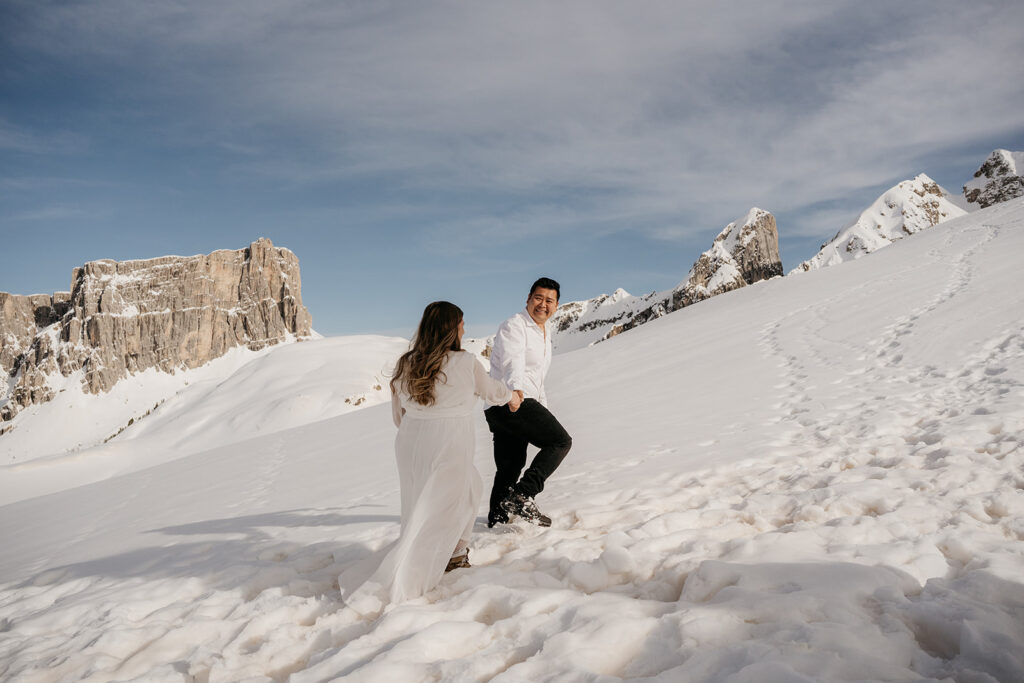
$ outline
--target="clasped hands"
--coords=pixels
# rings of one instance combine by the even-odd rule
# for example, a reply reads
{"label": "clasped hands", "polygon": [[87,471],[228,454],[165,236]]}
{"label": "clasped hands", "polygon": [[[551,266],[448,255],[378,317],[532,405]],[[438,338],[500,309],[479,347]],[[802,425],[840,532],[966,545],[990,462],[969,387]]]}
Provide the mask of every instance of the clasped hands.
{"label": "clasped hands", "polygon": [[520,390],[513,390],[511,399],[510,399],[507,404],[511,412],[516,412],[522,404],[523,400],[523,392]]}

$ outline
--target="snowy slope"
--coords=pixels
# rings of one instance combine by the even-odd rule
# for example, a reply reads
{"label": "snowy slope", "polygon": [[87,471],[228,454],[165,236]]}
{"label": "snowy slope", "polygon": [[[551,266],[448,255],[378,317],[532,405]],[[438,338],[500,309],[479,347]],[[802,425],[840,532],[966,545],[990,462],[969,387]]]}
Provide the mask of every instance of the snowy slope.
{"label": "snowy slope", "polygon": [[925,174],[920,174],[913,179],[904,181],[886,191],[854,221],[840,230],[830,241],[824,244],[818,254],[798,266],[792,272],[801,272],[834,265],[856,259],[889,245],[896,241],[947,220],[963,215],[967,212],[958,203],[959,199],[952,196]]}
{"label": "snowy slope", "polygon": [[[744,288],[651,322],[626,335],[555,358],[549,389],[553,409],[574,436],[574,449],[537,501],[555,526],[496,531],[478,524],[469,570],[454,572],[424,598],[391,607],[376,621],[363,621],[340,605],[335,578],[343,570],[397,536],[399,500],[392,455],[394,429],[383,405],[193,455],[114,478],[0,507],[0,678],[15,680],[386,680],[609,681],[627,678],[671,681],[1024,680],[1024,408],[1024,295],[1017,260],[1024,251],[1024,200],[1014,200],[945,223],[853,263]],[[477,463],[486,478],[492,474],[483,417],[479,417]],[[248,399],[255,410],[266,409],[258,391]]]}
{"label": "snowy slope", "polygon": [[15,417],[16,430],[0,437],[0,504],[88,483],[220,446],[322,420],[391,400],[387,375],[396,357],[407,349],[407,339],[366,335],[312,340],[275,346],[256,352],[238,348],[202,367],[171,374],[150,370],[120,381],[109,394],[86,395],[72,376],[66,390],[49,403],[31,406]]}
{"label": "snowy slope", "polygon": [[[280,347],[268,347],[257,352],[237,347],[202,367],[191,370],[178,370],[172,373],[151,369],[132,375],[115,384],[111,391],[101,394],[87,394],[82,389],[82,372],[78,371],[67,377],[54,373],[47,377],[55,395],[52,401],[28,406],[3,425],[7,430],[0,438],[0,465],[22,464],[35,459],[91,448],[114,436],[131,421],[142,419],[160,403],[193,385],[219,382],[250,362]],[[44,332],[56,338],[59,325],[53,325]]]}

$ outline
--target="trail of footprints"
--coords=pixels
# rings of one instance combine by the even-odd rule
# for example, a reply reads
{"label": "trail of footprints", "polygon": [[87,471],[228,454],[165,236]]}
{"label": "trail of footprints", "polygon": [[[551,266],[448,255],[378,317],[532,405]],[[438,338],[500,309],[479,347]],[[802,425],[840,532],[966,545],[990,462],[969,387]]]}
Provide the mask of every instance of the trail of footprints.
{"label": "trail of footprints", "polygon": [[[622,489],[613,467],[573,476],[573,493],[551,493],[547,509],[556,516],[553,529],[518,528],[517,533],[494,533],[479,524],[473,550],[474,572],[448,575],[427,599],[460,617],[506,634],[518,649],[495,659],[494,676],[542,651],[545,640],[520,623],[522,602],[545,587],[558,597],[532,615],[532,623],[555,617],[563,587],[582,595],[632,599],[654,616],[675,610],[687,578],[706,560],[740,560],[796,537],[806,547],[819,547],[822,556],[896,548],[908,553],[907,567],[922,581],[932,576],[954,577],[972,563],[974,551],[942,530],[948,524],[973,524],[995,539],[1024,540],[1020,501],[1024,483],[1024,411],[1014,409],[1024,397],[1024,321],[1014,321],[970,356],[962,368],[908,367],[900,344],[921,319],[964,292],[973,276],[971,257],[986,239],[960,257],[944,290],[919,309],[888,326],[869,349],[846,344],[845,353],[861,360],[828,388],[833,400],[824,406],[818,398],[823,389],[809,384],[815,371],[833,362],[818,331],[827,324],[818,311],[835,302],[818,302],[764,327],[758,342],[763,355],[782,369],[778,418],[763,427],[778,432],[775,451],[745,463],[670,477],[642,488]],[[238,627],[221,645],[222,658],[194,663],[191,674],[202,680],[219,666],[240,673],[264,660],[277,662],[271,676],[280,680],[316,661],[345,650],[351,672],[415,633],[375,637],[372,625],[343,617],[334,579],[349,557],[337,557],[329,543],[301,546],[270,543],[248,561],[250,576],[238,589],[243,603],[227,609],[224,594],[206,593],[179,616],[228,610]],[[663,445],[653,445],[644,452],[623,457],[621,471],[672,453]],[[283,461],[268,459],[260,488],[248,492],[247,499],[265,497]],[[805,327],[795,343],[782,338],[799,321]],[[491,597],[495,586],[508,586],[504,602]],[[925,494],[929,507],[916,509]]]}
{"label": "trail of footprints", "polygon": [[[995,233],[991,232],[955,264],[946,288],[918,310],[888,326],[870,348],[822,339],[815,334],[828,323],[820,314],[830,302],[817,302],[763,328],[759,342],[763,355],[782,369],[778,418],[764,427],[777,433],[775,451],[746,463],[671,477],[643,488],[623,489],[612,466],[573,477],[573,490],[588,492],[579,499],[553,491],[545,500],[556,521],[552,529],[519,528],[517,533],[495,533],[479,525],[474,543],[474,572],[447,576],[426,600],[498,632],[506,633],[517,649],[497,655],[486,647],[474,656],[496,661],[493,676],[542,652],[545,640],[520,622],[522,606],[541,589],[553,590],[549,606],[534,613],[530,623],[561,619],[559,607],[564,601],[628,599],[648,616],[675,614],[688,577],[707,560],[744,560],[794,539],[805,548],[817,548],[821,557],[856,560],[876,552],[882,565],[896,553],[921,584],[930,577],[955,577],[972,563],[974,551],[943,530],[948,525],[972,524],[993,539],[1024,539],[1020,502],[1024,481],[1024,414],[1011,408],[1021,403],[1024,365],[1024,326],[1016,321],[972,355],[962,368],[909,367],[900,345],[920,320],[964,292],[973,277],[972,254]],[[354,671],[414,633],[383,636],[351,624],[333,626],[331,644],[314,657],[320,659],[343,653],[347,671]],[[849,368],[826,389],[809,385],[818,370],[829,365],[836,346],[863,365]],[[669,451],[655,444],[642,454],[624,454],[622,472]],[[507,586],[500,601],[493,598],[497,586]],[[797,323],[804,325],[802,335],[791,340]],[[918,635],[922,647],[928,646],[928,635]]]}

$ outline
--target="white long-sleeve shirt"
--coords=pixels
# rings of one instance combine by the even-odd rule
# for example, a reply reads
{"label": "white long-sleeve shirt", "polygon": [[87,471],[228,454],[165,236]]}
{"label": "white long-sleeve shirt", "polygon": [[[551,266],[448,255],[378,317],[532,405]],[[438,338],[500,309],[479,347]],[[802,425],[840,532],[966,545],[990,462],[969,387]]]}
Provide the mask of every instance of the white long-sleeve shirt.
{"label": "white long-sleeve shirt", "polygon": [[503,382],[510,390],[521,390],[525,398],[533,398],[546,406],[546,396],[544,388],[544,380],[550,366],[552,351],[550,335],[530,317],[525,309],[501,324],[496,335],[490,359],[490,376]]}

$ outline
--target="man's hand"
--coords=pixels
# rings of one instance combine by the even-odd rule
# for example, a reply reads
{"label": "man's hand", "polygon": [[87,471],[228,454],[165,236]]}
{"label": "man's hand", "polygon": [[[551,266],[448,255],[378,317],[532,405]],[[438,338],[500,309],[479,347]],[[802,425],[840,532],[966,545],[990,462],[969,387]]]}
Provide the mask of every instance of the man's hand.
{"label": "man's hand", "polygon": [[523,399],[523,392],[520,390],[513,390],[511,399],[510,399],[507,404],[511,412],[516,412],[519,408],[522,403]]}

